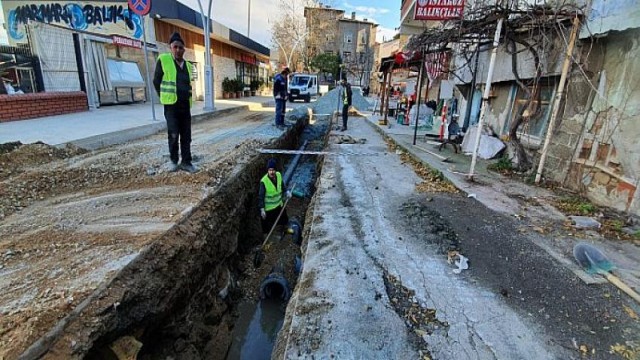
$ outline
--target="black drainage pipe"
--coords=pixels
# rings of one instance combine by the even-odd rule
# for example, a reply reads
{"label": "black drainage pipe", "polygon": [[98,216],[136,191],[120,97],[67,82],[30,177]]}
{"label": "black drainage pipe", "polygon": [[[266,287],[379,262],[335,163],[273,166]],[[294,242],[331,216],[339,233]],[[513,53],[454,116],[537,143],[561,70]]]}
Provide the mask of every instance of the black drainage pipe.
{"label": "black drainage pipe", "polygon": [[[302,155],[300,153],[295,156],[291,162],[286,170],[284,175],[283,176],[283,183],[288,186],[289,182],[298,163]],[[300,146],[299,151],[303,151],[306,148],[307,144],[307,140],[305,140],[301,147]]]}
{"label": "black drainage pipe", "polygon": [[285,301],[289,299],[291,295],[291,291],[288,282],[283,273],[282,269],[275,266],[271,273],[264,279],[260,285],[260,295],[261,299],[279,299]]}

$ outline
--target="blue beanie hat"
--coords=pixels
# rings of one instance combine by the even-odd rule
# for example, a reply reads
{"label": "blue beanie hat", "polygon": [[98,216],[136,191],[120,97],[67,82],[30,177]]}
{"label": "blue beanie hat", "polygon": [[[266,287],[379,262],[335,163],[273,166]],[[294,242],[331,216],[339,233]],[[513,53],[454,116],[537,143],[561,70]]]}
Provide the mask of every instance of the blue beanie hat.
{"label": "blue beanie hat", "polygon": [[276,165],[276,160],[272,158],[270,160],[269,158],[267,165],[267,169],[271,169],[271,168],[275,169]]}

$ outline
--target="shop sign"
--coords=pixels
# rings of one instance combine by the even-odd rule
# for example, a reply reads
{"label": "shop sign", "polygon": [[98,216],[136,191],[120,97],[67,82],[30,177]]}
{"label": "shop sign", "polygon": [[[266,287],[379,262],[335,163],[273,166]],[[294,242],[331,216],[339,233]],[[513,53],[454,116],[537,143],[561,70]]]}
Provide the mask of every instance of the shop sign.
{"label": "shop sign", "polygon": [[464,7],[464,0],[417,0],[415,6],[414,20],[434,20],[438,21],[456,19],[462,19]]}
{"label": "shop sign", "polygon": [[240,61],[246,63],[254,65],[258,64],[254,56],[247,55],[245,54],[241,54],[241,58]]}
{"label": "shop sign", "polygon": [[42,1],[34,0],[30,1],[2,0],[2,6],[10,43],[26,43],[27,39],[25,25],[30,22],[42,22],[74,30],[104,35],[117,35],[137,39],[143,39],[142,25],[143,17],[130,10],[126,3],[114,1]]}
{"label": "shop sign", "polygon": [[113,35],[112,38],[113,44],[118,46],[122,46],[135,48],[140,49],[142,48],[142,43],[141,41],[129,38]]}

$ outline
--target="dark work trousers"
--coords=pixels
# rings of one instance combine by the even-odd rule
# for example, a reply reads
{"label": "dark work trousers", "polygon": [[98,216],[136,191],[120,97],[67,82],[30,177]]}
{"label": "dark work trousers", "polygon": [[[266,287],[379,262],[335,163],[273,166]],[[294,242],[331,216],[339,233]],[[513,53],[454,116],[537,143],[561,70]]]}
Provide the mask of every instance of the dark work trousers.
{"label": "dark work trousers", "polygon": [[192,163],[192,158],[190,149],[191,139],[191,117],[189,103],[184,104],[184,103],[179,102],[173,105],[165,105],[164,110],[165,118],[167,122],[168,142],[170,154],[170,158],[173,163],[177,163],[179,158],[179,147],[182,158],[182,163],[188,165]]}
{"label": "dark work trousers", "polygon": [[[266,218],[262,220],[262,225],[263,233],[268,233],[274,225],[279,214],[282,209],[282,206],[278,206],[278,207],[269,211],[266,211]],[[278,225],[286,226],[289,221],[288,216],[286,210],[284,210],[281,217],[278,221]]]}
{"label": "dark work trousers", "polygon": [[348,117],[349,105],[345,105],[347,104],[343,105],[342,114],[343,129],[346,130],[347,128]]}
{"label": "dark work trousers", "polygon": [[284,116],[286,109],[286,100],[282,99],[276,99],[275,122],[276,125],[284,125]]}

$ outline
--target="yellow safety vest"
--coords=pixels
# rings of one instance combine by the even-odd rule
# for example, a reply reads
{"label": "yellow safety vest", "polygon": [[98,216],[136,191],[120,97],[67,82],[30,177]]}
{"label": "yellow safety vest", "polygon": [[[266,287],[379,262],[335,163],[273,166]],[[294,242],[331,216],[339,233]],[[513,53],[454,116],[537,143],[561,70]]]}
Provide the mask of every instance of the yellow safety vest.
{"label": "yellow safety vest", "polygon": [[282,176],[280,172],[276,172],[276,178],[277,188],[273,183],[266,174],[261,180],[265,187],[265,211],[269,211],[283,205],[282,196]]}
{"label": "yellow safety vest", "polygon": [[[172,55],[168,53],[166,53],[159,56],[163,72],[163,77],[160,86],[160,102],[164,105],[171,105],[177,103],[177,87],[176,83],[177,79],[177,70],[175,62]],[[184,61],[186,65],[188,74],[190,80],[192,77],[192,72],[191,63],[185,59]],[[192,98],[190,94],[189,101],[191,107],[192,104]]]}

